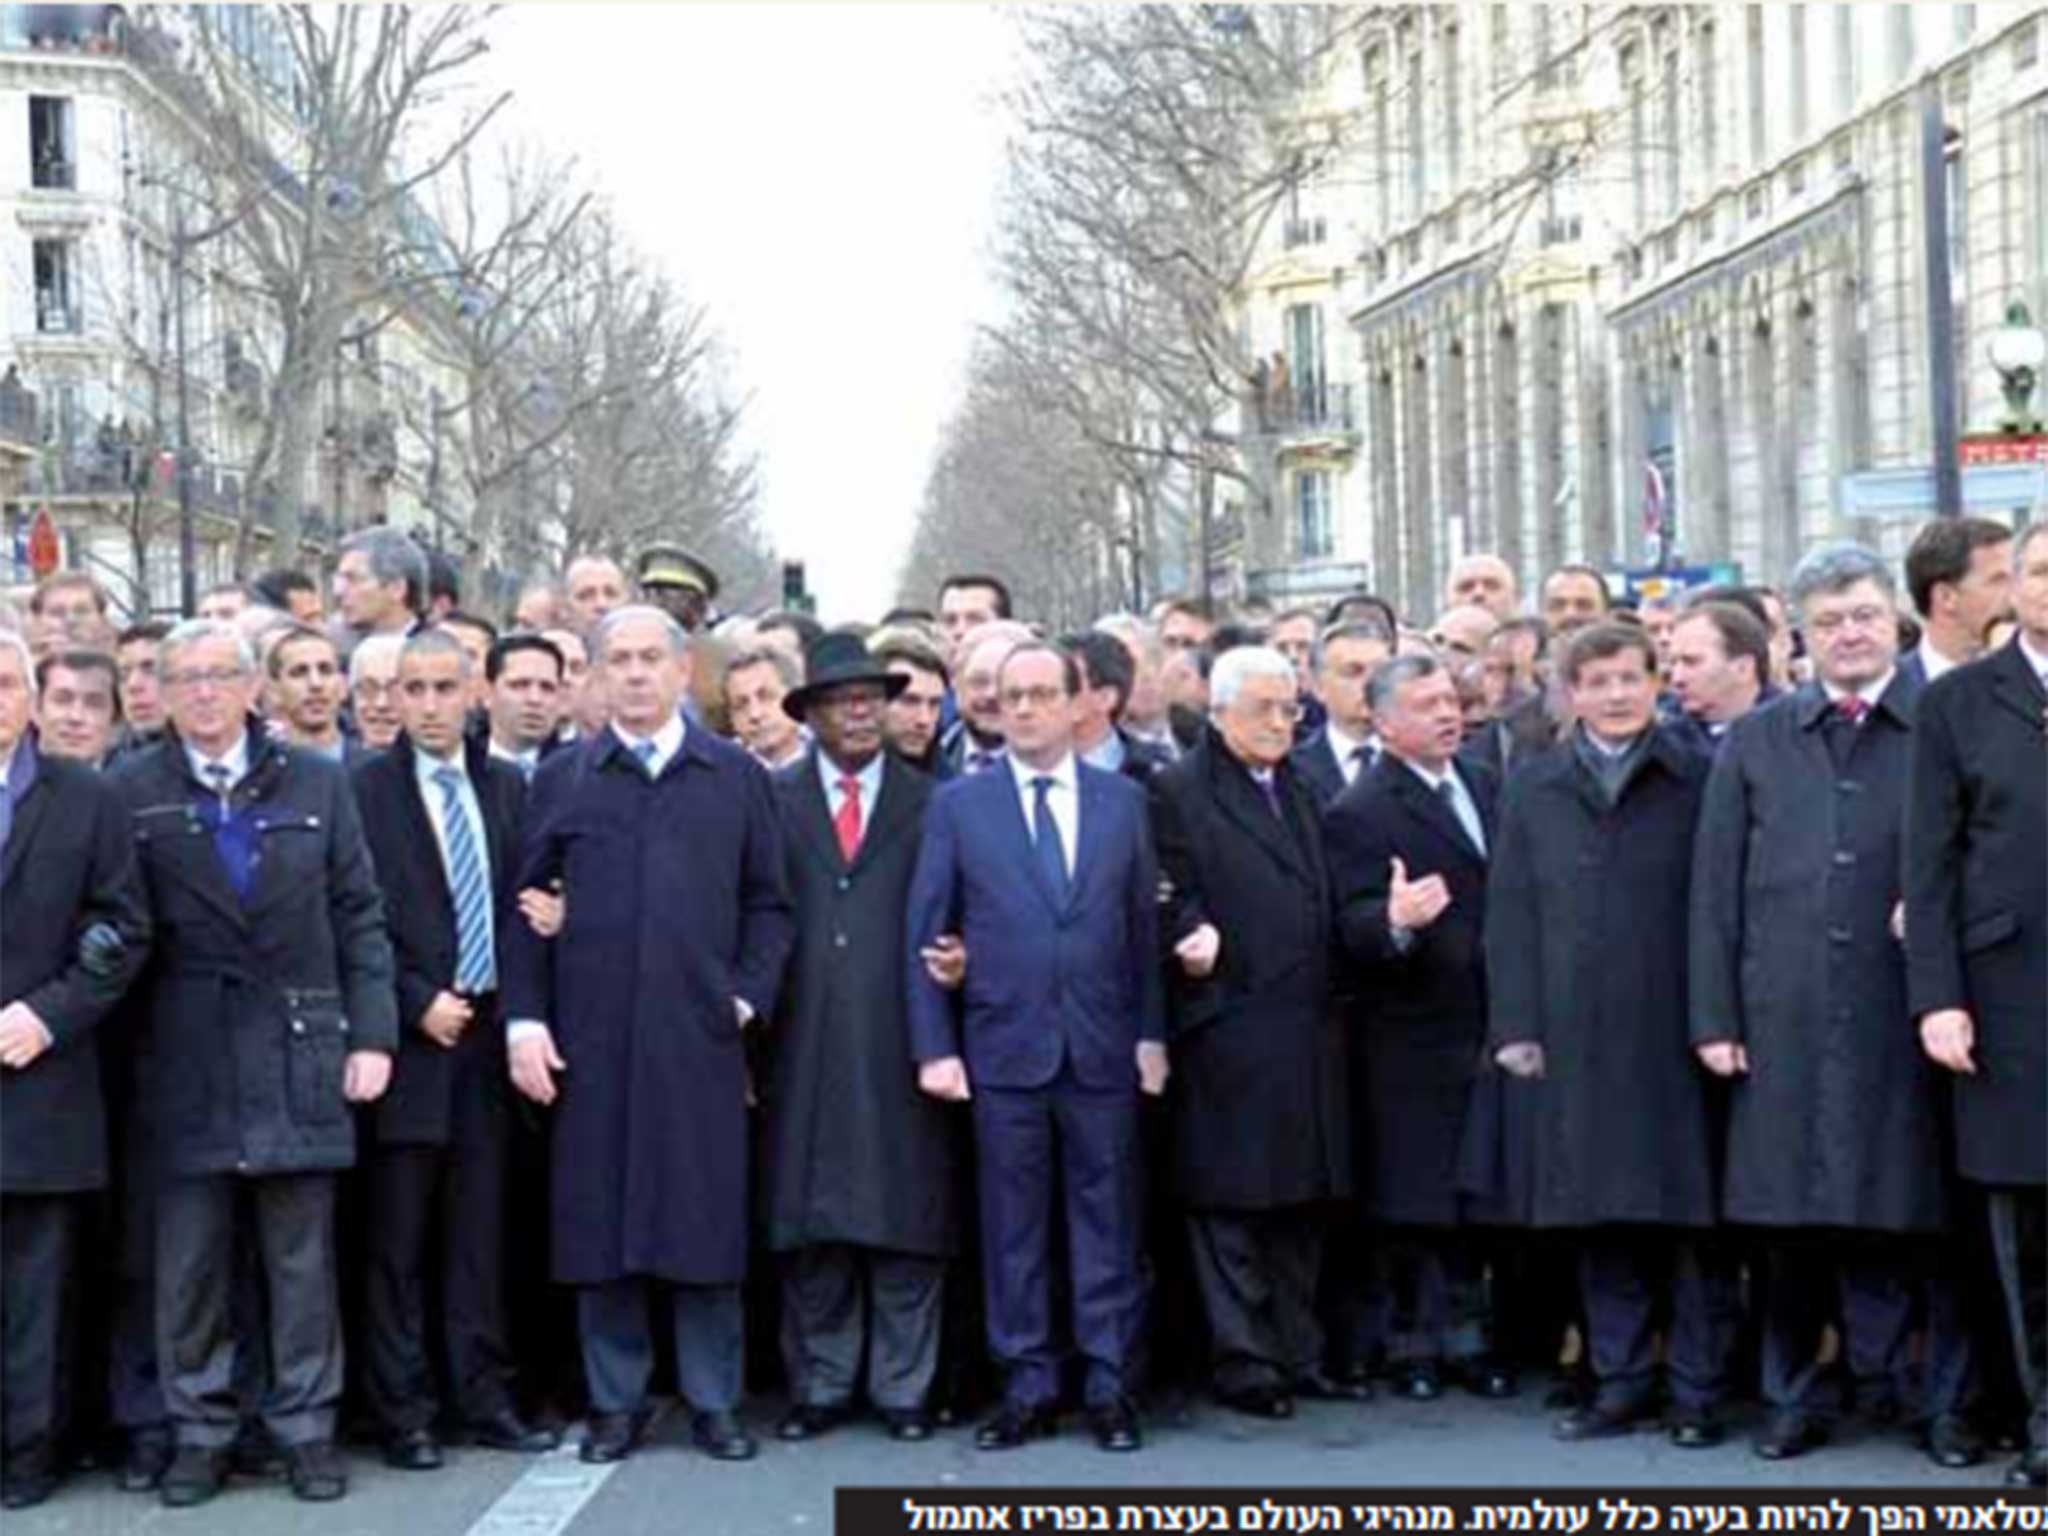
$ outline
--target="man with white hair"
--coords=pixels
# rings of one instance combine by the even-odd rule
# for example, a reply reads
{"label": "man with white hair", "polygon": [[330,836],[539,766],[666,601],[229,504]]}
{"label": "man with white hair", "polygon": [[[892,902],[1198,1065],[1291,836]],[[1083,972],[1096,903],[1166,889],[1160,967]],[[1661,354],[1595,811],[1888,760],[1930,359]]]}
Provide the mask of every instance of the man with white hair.
{"label": "man with white hair", "polygon": [[396,692],[399,661],[405,637],[397,634],[375,634],[361,641],[349,657],[349,685],[353,722],[358,739],[366,751],[379,752],[389,747],[398,735],[402,723]]}
{"label": "man with white hair", "polygon": [[251,648],[230,625],[190,619],[166,637],[162,662],[173,727],[164,740],[121,763],[112,778],[127,807],[160,941],[149,975],[150,1057],[138,1080],[136,1111],[157,1126],[157,1328],[163,1391],[178,1450],[159,1490],[167,1506],[198,1505],[220,1491],[240,1420],[236,1360],[243,1347],[230,1303],[238,1251],[256,1251],[264,1270],[270,1344],[259,1414],[287,1457],[291,1487],[302,1500],[332,1500],[346,1493],[346,1471],[332,1444],[344,1373],[333,1231],[337,1174],[355,1162],[354,1105],[377,1100],[387,1084],[397,1036],[393,964],[378,887],[342,767],[267,738],[250,712],[259,682]]}
{"label": "man with white hair", "polygon": [[1323,851],[1319,796],[1289,759],[1300,709],[1295,664],[1277,650],[1257,645],[1225,651],[1211,670],[1211,727],[1194,748],[1153,780],[1152,822],[1166,897],[1160,920],[1170,982],[1169,1041],[1179,1067],[1174,1080],[1173,1185],[1185,1205],[1197,1279],[1210,1325],[1212,1384],[1222,1402],[1254,1417],[1286,1418],[1296,1395],[1361,1400],[1370,1390],[1326,1375],[1315,1303],[1327,1207],[1350,1192],[1350,1155],[1341,1036],[1326,1007],[1333,940],[1331,891]]}

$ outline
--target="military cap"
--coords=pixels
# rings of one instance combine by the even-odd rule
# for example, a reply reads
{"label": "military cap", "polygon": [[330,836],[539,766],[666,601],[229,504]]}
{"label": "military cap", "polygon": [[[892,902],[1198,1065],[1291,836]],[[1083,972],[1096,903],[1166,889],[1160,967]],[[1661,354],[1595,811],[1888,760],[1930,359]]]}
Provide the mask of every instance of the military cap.
{"label": "military cap", "polygon": [[697,592],[708,601],[716,597],[720,582],[710,567],[677,545],[649,545],[636,560],[636,578],[640,587],[677,587]]}

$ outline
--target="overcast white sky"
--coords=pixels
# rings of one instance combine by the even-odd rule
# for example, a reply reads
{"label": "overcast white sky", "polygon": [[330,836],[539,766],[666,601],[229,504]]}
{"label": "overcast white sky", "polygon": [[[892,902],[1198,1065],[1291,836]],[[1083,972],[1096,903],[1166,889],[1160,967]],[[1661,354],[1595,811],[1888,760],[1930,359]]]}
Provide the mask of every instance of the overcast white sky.
{"label": "overcast white sky", "polygon": [[803,558],[826,620],[874,616],[888,605],[939,425],[953,403],[974,324],[994,316],[985,257],[1004,128],[991,104],[1010,66],[1010,27],[994,8],[973,4],[750,4],[611,5],[545,3],[510,5],[495,22],[492,70],[517,93],[509,112],[519,132],[575,157],[608,196],[632,238],[708,307],[731,352],[736,386],[750,396],[750,438],[762,461],[765,523],[783,558]]}

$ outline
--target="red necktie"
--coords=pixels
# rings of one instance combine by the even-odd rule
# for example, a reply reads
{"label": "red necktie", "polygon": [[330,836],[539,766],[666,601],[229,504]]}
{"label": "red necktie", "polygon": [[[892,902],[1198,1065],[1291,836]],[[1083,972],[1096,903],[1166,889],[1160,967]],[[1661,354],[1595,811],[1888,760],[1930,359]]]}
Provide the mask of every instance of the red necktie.
{"label": "red necktie", "polygon": [[842,802],[834,818],[834,826],[843,859],[850,864],[854,859],[860,844],[862,833],[859,780],[851,776],[841,776],[837,782],[842,794]]}
{"label": "red necktie", "polygon": [[1849,694],[1836,699],[1833,706],[1836,713],[1852,725],[1859,725],[1870,708],[1869,702],[1859,695]]}

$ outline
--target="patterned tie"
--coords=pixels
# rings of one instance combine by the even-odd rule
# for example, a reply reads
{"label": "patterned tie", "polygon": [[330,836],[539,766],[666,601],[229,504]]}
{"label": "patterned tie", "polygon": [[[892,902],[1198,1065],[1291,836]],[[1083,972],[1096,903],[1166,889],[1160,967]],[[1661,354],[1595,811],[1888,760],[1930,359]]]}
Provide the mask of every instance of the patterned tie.
{"label": "patterned tie", "polygon": [[443,792],[443,822],[448,856],[451,900],[455,911],[458,945],[455,991],[473,996],[492,990],[495,982],[490,888],[460,793],[463,774],[451,765],[435,769],[433,777]]}
{"label": "patterned tie", "polygon": [[967,754],[966,767],[969,774],[982,772],[995,765],[1000,754],[971,747]]}
{"label": "patterned tie", "polygon": [[230,782],[230,770],[227,764],[220,762],[208,762],[203,766],[202,773],[209,787],[220,802],[224,815],[228,808],[231,789]]}
{"label": "patterned tie", "polygon": [[863,831],[860,798],[860,781],[852,775],[842,775],[836,782],[843,798],[834,819],[834,827],[843,860],[850,865],[853,861],[859,848]]}
{"label": "patterned tie", "polygon": [[1036,853],[1058,902],[1064,904],[1069,894],[1069,880],[1058,826],[1052,814],[1048,797],[1055,781],[1051,776],[1039,775],[1032,780],[1035,797],[1033,831]]}

